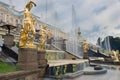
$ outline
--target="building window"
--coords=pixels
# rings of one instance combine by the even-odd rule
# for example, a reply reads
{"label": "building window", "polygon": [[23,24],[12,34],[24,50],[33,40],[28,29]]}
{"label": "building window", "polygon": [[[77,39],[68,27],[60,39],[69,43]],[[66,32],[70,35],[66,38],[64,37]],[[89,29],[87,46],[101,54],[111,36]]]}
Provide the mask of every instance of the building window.
{"label": "building window", "polygon": [[13,19],[11,15],[9,18],[9,23],[12,24],[13,24]]}
{"label": "building window", "polygon": [[21,18],[20,21],[21,25],[23,22],[23,20]]}
{"label": "building window", "polygon": [[19,32],[20,30],[20,25],[17,25],[16,31]]}
{"label": "building window", "polygon": [[3,13],[0,13],[0,22],[1,22],[3,17]]}
{"label": "building window", "polygon": [[18,19],[16,19],[16,26],[18,23]]}
{"label": "building window", "polygon": [[9,23],[9,15],[6,15],[6,23]]}

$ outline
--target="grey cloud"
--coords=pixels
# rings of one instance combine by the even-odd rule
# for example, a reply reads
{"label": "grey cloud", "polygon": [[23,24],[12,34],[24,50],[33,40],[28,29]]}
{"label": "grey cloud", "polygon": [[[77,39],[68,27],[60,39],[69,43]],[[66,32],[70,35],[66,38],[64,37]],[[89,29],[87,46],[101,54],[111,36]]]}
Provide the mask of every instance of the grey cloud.
{"label": "grey cloud", "polygon": [[[85,39],[86,38],[91,40],[88,40],[94,43],[97,38],[99,35],[103,37],[112,33],[117,34],[119,31],[116,26],[118,26],[120,22],[120,1],[118,0],[48,0],[48,10],[47,15],[48,23],[55,25],[55,15],[56,11],[58,15],[58,19],[57,26],[59,26],[63,30],[67,32],[69,32],[72,28],[72,17],[71,15],[72,5],[74,5],[76,10],[76,16],[77,18],[76,23],[77,23],[76,27],[80,26],[81,27],[81,31]],[[41,17],[42,20],[45,21],[46,13],[46,0],[33,0],[37,3],[37,7],[35,7],[32,11],[32,12]],[[12,0],[14,5],[16,6],[16,9],[21,10],[23,10],[25,5],[25,0]],[[9,0],[0,0],[1,1],[6,2],[4,3],[9,3]],[[95,25],[98,25],[98,27],[95,27]],[[87,35],[90,34],[90,37]],[[94,35],[97,34],[97,36]],[[95,32],[98,31],[97,33]]]}

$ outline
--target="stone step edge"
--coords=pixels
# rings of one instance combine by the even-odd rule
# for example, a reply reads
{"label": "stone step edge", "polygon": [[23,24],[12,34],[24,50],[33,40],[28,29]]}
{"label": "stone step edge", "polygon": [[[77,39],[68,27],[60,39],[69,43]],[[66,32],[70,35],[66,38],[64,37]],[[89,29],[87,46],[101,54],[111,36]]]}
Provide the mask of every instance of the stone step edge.
{"label": "stone step edge", "polygon": [[107,69],[103,69],[101,70],[88,71],[83,71],[84,73],[84,75],[92,75],[103,74],[107,73]]}
{"label": "stone step edge", "polygon": [[60,79],[64,79],[62,78],[66,79],[64,78],[69,79],[70,79],[83,75],[85,73],[82,71],[76,71],[78,72],[70,73],[66,73],[65,75],[55,76],[49,76],[49,78]]}
{"label": "stone step edge", "polygon": [[49,78],[60,79],[71,79],[75,78],[79,76],[86,75],[96,75],[103,74],[107,73],[107,69],[104,69],[102,70],[89,71],[86,71],[82,70],[84,71],[79,71],[72,73],[66,73],[65,75],[55,76],[49,76]]}

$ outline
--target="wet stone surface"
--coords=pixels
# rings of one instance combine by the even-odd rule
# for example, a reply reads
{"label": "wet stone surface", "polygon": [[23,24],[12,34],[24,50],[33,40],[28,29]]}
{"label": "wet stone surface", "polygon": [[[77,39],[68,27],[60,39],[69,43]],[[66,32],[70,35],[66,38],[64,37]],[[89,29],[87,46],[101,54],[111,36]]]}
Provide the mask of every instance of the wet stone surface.
{"label": "wet stone surface", "polygon": [[77,77],[73,79],[48,79],[50,78],[42,79],[43,80],[120,80],[120,70],[119,69],[115,70],[111,69],[108,69],[108,72],[106,74],[92,75],[84,75]]}

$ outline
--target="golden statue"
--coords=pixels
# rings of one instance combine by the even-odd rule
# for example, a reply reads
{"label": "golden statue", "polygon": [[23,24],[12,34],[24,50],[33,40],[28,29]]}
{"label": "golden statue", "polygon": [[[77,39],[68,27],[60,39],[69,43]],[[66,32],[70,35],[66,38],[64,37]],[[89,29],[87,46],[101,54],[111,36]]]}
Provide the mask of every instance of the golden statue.
{"label": "golden statue", "polygon": [[41,36],[39,44],[40,42],[39,47],[39,49],[38,47],[39,51],[45,51],[45,49],[44,48],[47,37],[46,28],[46,26],[42,27],[40,34]]}
{"label": "golden statue", "polygon": [[87,53],[88,47],[88,45],[85,39],[83,42],[83,45],[84,53]]}
{"label": "golden statue", "polygon": [[50,31],[49,29],[47,35],[48,39],[51,39],[52,37],[52,33]]}
{"label": "golden statue", "polygon": [[83,55],[84,53],[83,57],[84,59],[88,59],[87,50],[88,52],[88,45],[85,39],[83,42],[83,53],[84,51]]}
{"label": "golden statue", "polygon": [[24,10],[24,22],[23,29],[21,31],[21,35],[19,45],[21,47],[27,47],[32,48],[30,47],[35,47],[35,45],[33,44],[35,33],[35,29],[33,23],[35,22],[35,18],[33,18],[31,13],[30,12],[30,11],[33,6],[37,6],[36,5],[33,1],[29,1],[29,2],[26,6]]}
{"label": "golden statue", "polygon": [[119,62],[119,51],[117,50],[118,51],[112,50],[112,52],[114,56],[114,60],[115,62]]}

